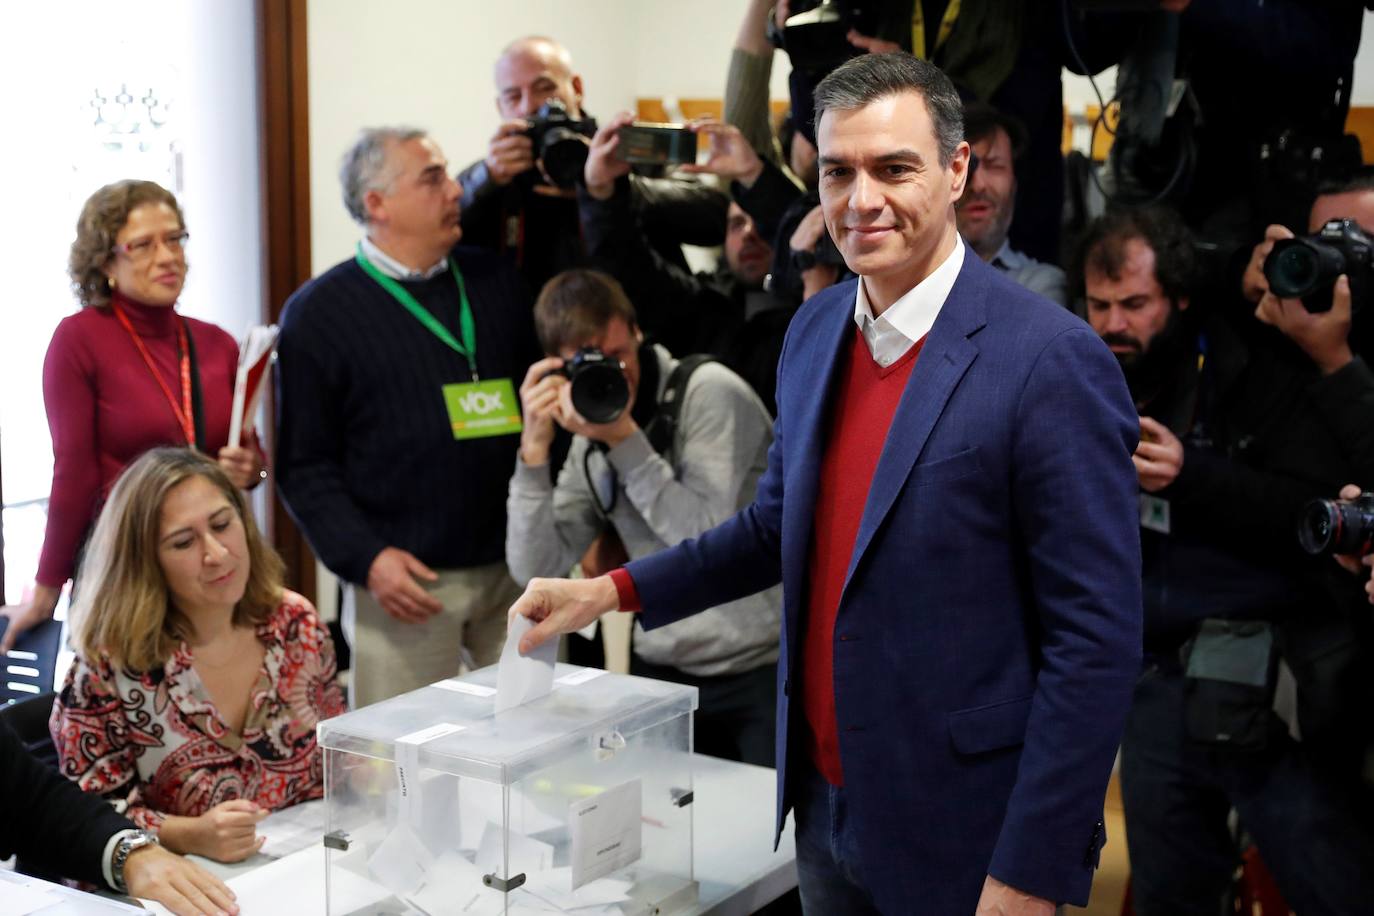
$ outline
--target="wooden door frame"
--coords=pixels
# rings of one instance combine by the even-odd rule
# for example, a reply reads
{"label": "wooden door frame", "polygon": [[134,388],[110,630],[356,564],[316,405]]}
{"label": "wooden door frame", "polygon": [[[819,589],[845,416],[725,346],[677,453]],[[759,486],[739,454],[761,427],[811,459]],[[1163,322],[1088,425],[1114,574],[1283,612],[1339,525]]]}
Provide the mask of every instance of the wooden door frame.
{"label": "wooden door frame", "polygon": [[[276,324],[288,296],[311,277],[311,221],[309,151],[309,106],[306,33],[307,0],[257,0],[259,101],[261,106],[262,228],[266,254],[263,321]],[[269,537],[287,565],[287,586],[316,601],[315,556],[281,501],[269,471]],[[265,447],[273,454],[275,389],[265,399],[269,419]]]}

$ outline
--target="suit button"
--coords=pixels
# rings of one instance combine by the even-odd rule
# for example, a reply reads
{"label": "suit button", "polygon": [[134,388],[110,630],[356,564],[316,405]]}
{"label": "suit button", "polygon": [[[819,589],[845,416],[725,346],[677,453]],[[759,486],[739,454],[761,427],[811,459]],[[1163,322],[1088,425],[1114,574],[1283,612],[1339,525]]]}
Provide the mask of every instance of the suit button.
{"label": "suit button", "polygon": [[790,679],[785,679],[783,685],[782,690],[784,697],[790,697]]}

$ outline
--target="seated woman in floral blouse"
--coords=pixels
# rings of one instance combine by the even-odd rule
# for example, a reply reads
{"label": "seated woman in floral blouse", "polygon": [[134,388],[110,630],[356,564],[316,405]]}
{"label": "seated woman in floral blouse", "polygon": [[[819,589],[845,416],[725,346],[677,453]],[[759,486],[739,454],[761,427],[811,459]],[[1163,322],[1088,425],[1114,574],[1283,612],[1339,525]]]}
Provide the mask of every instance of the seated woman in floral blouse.
{"label": "seated woman in floral blouse", "polygon": [[72,613],[78,657],[55,704],[50,725],[64,773],[87,791],[127,800],[126,815],[176,853],[195,853],[229,863],[249,857],[262,846],[254,827],[268,812],[322,796],[322,764],[315,737],[317,722],[344,712],[331,639],[308,600],[282,588],[282,562],[259,535],[242,495],[213,460],[188,449],[158,448],[131,463],[116,483],[91,536]]}

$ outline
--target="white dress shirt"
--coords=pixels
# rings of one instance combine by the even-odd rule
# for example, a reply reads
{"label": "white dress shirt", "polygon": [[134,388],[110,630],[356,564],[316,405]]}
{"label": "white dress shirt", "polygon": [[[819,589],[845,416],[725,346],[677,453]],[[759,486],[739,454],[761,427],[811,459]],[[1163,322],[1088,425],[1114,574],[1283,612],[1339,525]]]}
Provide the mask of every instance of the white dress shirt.
{"label": "white dress shirt", "polygon": [[900,360],[915,343],[923,338],[933,325],[955,282],[963,264],[966,246],[956,234],[956,244],[950,255],[929,275],[897,300],[875,319],[866,292],[865,279],[861,277],[857,287],[854,318],[876,363],[885,368]]}
{"label": "white dress shirt", "polygon": [[448,261],[447,255],[429,268],[421,270],[411,268],[387,254],[374,244],[369,237],[363,236],[361,243],[366,258],[384,275],[396,280],[411,281],[427,280],[447,269]]}

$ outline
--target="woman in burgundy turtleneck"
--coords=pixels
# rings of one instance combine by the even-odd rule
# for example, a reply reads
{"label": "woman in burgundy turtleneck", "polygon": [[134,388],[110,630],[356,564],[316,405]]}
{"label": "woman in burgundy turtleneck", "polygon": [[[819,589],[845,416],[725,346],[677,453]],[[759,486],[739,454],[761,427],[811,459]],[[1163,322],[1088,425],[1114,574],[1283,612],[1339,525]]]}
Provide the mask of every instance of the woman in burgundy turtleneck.
{"label": "woman in burgundy turtleneck", "polygon": [[[68,267],[82,310],[59,323],[46,354],[43,376],[44,396],[54,450],[54,470],[45,538],[33,596],[22,604],[0,608],[10,623],[0,640],[2,655],[19,633],[51,617],[64,583],[73,575],[77,554],[107,492],[124,467],[153,446],[193,444],[218,461],[238,487],[248,488],[259,482],[262,463],[256,445],[227,447],[238,348],[233,338],[215,325],[178,315],[174,309],[186,277],[184,220],[174,195],[153,182],[126,180],[102,187],[83,205]],[[194,417],[194,388],[200,388],[200,442]]]}

